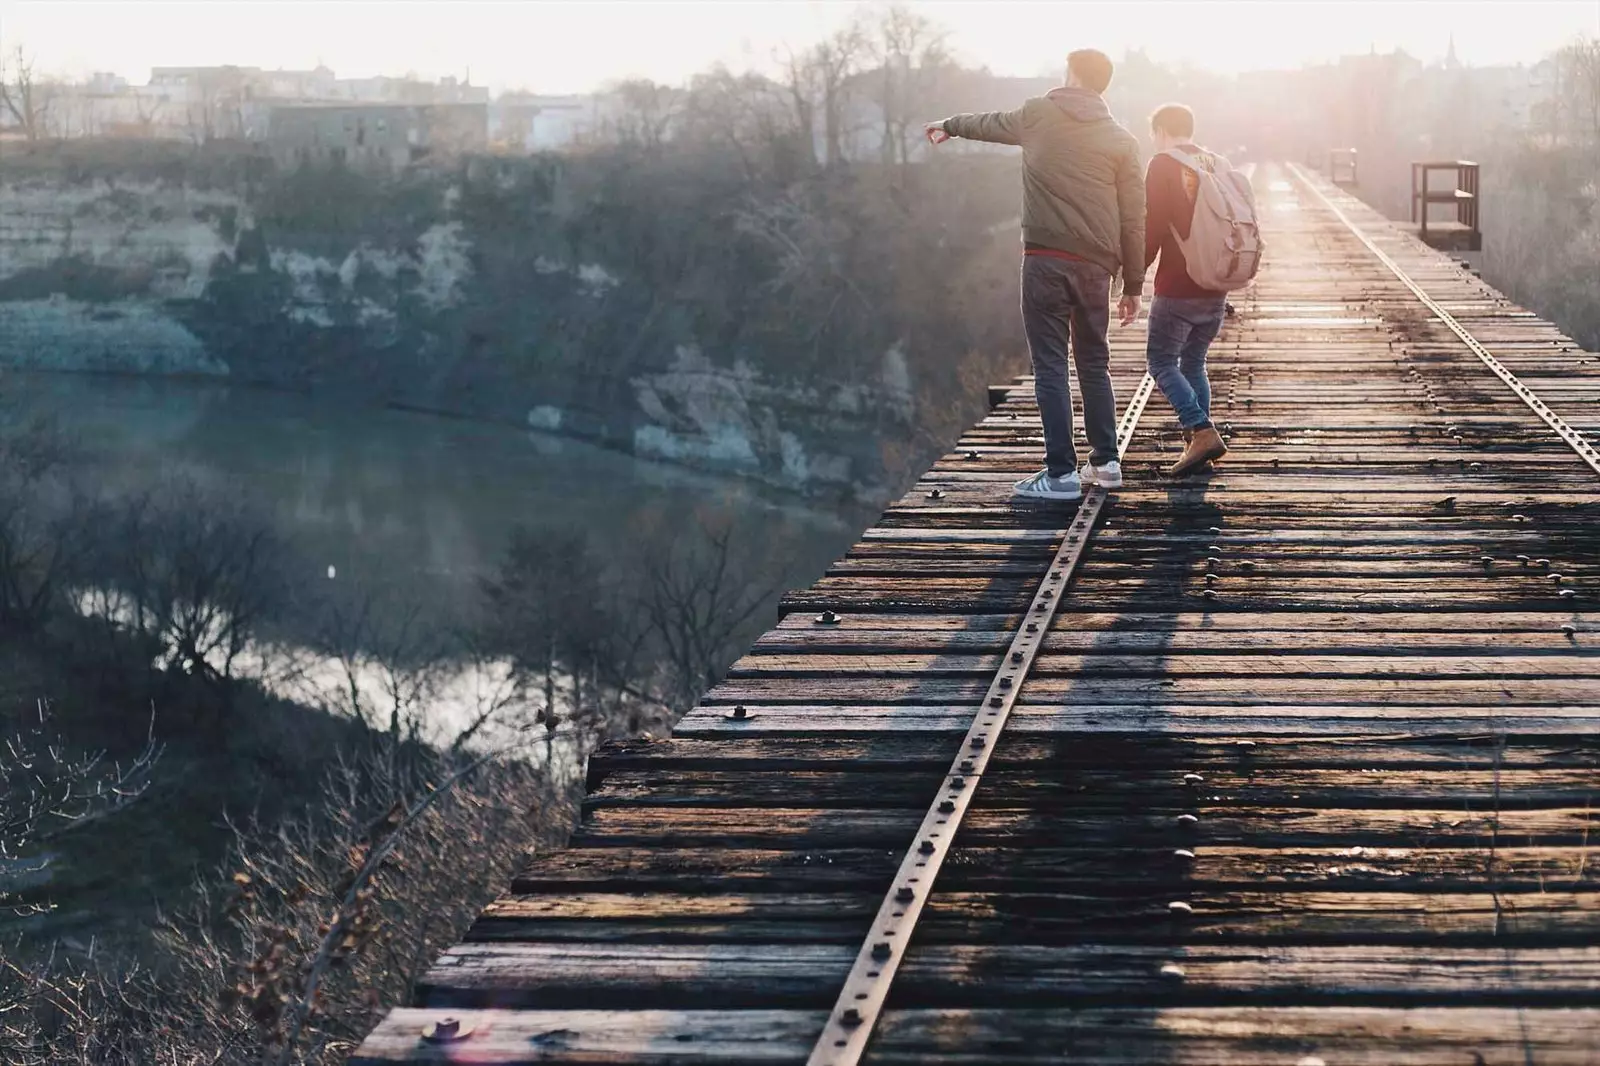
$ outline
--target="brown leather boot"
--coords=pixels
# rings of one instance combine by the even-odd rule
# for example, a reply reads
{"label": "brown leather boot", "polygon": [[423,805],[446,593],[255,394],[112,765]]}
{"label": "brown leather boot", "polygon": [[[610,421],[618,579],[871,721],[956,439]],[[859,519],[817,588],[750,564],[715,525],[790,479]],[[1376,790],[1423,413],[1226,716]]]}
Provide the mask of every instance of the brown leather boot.
{"label": "brown leather boot", "polygon": [[1228,450],[1215,427],[1204,427],[1195,430],[1180,459],[1167,470],[1168,475],[1176,477],[1187,473],[1224,455]]}
{"label": "brown leather boot", "polygon": [[1182,439],[1187,446],[1193,438],[1195,430],[1185,427],[1182,430]]}

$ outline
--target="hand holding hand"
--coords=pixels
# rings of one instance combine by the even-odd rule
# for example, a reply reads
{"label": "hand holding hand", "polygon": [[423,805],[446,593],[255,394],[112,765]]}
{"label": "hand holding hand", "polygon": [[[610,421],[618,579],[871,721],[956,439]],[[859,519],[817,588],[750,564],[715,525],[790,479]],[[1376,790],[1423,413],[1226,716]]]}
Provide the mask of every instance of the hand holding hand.
{"label": "hand holding hand", "polygon": [[925,134],[931,145],[938,145],[950,139],[950,135],[945,129],[942,121],[926,123]]}
{"label": "hand holding hand", "polygon": [[1119,325],[1126,327],[1135,321],[1142,307],[1142,297],[1138,295],[1125,294],[1118,301]]}

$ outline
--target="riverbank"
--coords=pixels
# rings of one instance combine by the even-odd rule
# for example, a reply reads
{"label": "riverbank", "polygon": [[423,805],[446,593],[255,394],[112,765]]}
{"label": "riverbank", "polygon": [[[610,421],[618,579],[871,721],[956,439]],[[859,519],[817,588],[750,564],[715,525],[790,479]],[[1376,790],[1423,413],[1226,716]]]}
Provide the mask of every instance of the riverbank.
{"label": "riverbank", "polygon": [[626,454],[739,477],[823,498],[883,499],[983,404],[980,382],[1022,350],[1012,311],[1014,166],[993,158],[889,174],[871,166],[784,183],[738,175],[709,154],[614,148],[578,156],[467,159],[447,169],[383,178],[337,169],[280,172],[247,146],[138,145],[86,141],[15,149],[0,164],[0,367],[213,379],[512,425],[594,443]]}

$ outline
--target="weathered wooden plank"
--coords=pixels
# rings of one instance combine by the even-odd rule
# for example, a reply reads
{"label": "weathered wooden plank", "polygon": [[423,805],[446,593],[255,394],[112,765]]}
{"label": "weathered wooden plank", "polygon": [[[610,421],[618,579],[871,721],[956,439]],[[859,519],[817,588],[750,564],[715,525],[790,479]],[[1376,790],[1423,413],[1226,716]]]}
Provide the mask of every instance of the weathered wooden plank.
{"label": "weathered wooden plank", "polygon": [[[1189,631],[1296,634],[1300,632],[1441,633],[1478,633],[1488,628],[1480,615],[1472,611],[1444,611],[1421,613],[1344,612],[1288,612],[1220,613],[1212,617],[1196,612],[1154,612],[1129,614],[1080,610],[1067,602],[1057,617],[1055,630],[1120,632]],[[960,631],[1012,631],[1023,620],[1021,614],[945,614],[908,614],[840,615],[834,624],[820,627],[813,617],[795,615],[780,620],[773,632],[800,629],[830,632],[857,629]],[[1583,632],[1600,633],[1600,613],[1579,608],[1560,612],[1506,612],[1490,620],[1496,632],[1551,632],[1563,622],[1572,622]]]}
{"label": "weathered wooden plank", "polygon": [[[1265,884],[1356,891],[1460,892],[1496,887],[1509,891],[1536,891],[1548,886],[1574,891],[1600,888],[1600,873],[1584,846],[1506,847],[1487,841],[1476,847],[1305,847],[1253,848],[1169,839],[1122,847],[960,846],[946,860],[938,882],[943,890],[1032,892],[1099,885],[1116,894],[1165,888],[1175,892],[1195,884],[1252,888]],[[737,890],[786,891],[885,890],[902,853],[902,847],[772,848],[707,847],[619,848],[569,848],[534,860],[513,879],[512,892],[559,890],[697,891],[713,882]],[[1193,857],[1175,855],[1175,845],[1190,844]]]}
{"label": "weathered wooden plank", "polygon": [[[1103,734],[1079,738],[1030,734],[1004,735],[993,751],[990,766],[993,772],[1059,772],[1069,768],[1119,766],[1133,773],[1182,767],[1187,771],[1339,767],[1370,771],[1379,769],[1492,767],[1529,769],[1600,767],[1600,734],[1581,734],[1551,742],[1511,739],[1479,731],[1458,735],[1395,733],[1326,740],[1243,735],[1224,738],[1154,736],[1144,731],[1120,735]],[[591,772],[607,773],[621,769],[686,769],[763,770],[773,773],[819,769],[875,771],[945,770],[954,751],[948,739],[907,732],[847,739],[809,733],[800,737],[726,735],[711,740],[699,737],[611,744],[591,757]]]}
{"label": "weathered wooden plank", "polygon": [[[1236,1003],[1432,1005],[1587,1004],[1600,987],[1600,948],[1415,948],[1399,953],[1386,946],[1187,946],[1179,950],[1144,946],[912,945],[901,967],[895,998],[925,1006],[1055,1006],[1124,1003]],[[473,943],[448,951],[422,979],[420,1001],[431,1007],[619,1007],[644,1002],[667,1008],[715,1002],[729,1008],[818,1007],[831,1002],[855,952],[847,945],[657,945]],[[1163,967],[1180,966],[1181,980],[1163,976]]]}
{"label": "weathered wooden plank", "polygon": [[[1548,1008],[1214,1007],[888,1010],[882,1019],[867,1060],[875,1066],[922,1066],[935,1061],[953,1066],[1054,1066],[1069,1061],[1105,1066],[1310,1066],[1315,1059],[1344,1066],[1449,1066],[1536,1063],[1540,1066],[1592,1066],[1592,1051],[1600,1042],[1600,1010]],[[826,1016],[822,1010],[452,1010],[402,1009],[391,1013],[351,1060],[353,1066],[409,1062],[469,1061],[487,1066],[526,1066],[555,1063],[627,1063],[636,1066],[682,1066],[692,1063],[802,1064]],[[424,1028],[449,1016],[466,1023],[474,1035],[463,1045],[430,1048],[419,1041]]]}
{"label": "weathered wooden plank", "polygon": [[[1310,704],[1235,706],[1191,703],[1105,704],[1075,702],[1070,706],[1021,706],[1012,713],[1005,735],[1046,734],[1124,734],[1141,730],[1153,737],[1202,736],[1363,737],[1392,732],[1454,736],[1471,732],[1527,737],[1589,735],[1600,732],[1600,705],[1528,706],[1514,704],[1466,709],[1440,704]],[[702,708],[683,718],[675,728],[675,736],[875,734],[887,731],[905,732],[964,733],[977,707],[956,705],[780,704],[748,708],[745,719],[731,720],[728,706]]]}
{"label": "weathered wooden plank", "polygon": [[[1186,885],[1181,896],[1191,909],[1175,916],[1169,892],[957,892],[936,888],[918,925],[918,943],[1073,943],[1088,940],[1123,943],[1257,942],[1399,944],[1423,943],[1592,944],[1600,930],[1600,893],[1563,891],[1459,893],[1268,891],[1218,891],[1204,885]],[[468,940],[635,942],[857,943],[879,900],[874,892],[692,894],[545,891],[537,894],[504,896],[490,905],[468,934]]]}
{"label": "weathered wooden plank", "polygon": [[[974,810],[962,821],[962,844],[1016,846],[1070,842],[1075,847],[1190,841],[1258,847],[1323,846],[1409,847],[1470,846],[1492,841],[1507,845],[1548,844],[1580,846],[1600,836],[1600,809],[1583,808],[1487,811],[1461,810],[1333,810],[1298,807],[1207,810],[1203,824],[1188,831],[1174,824],[1173,815],[1154,811],[1131,811],[1111,818],[1100,812],[983,807]],[[570,840],[572,847],[754,847],[765,848],[896,847],[915,835],[921,811],[878,808],[677,808],[602,807],[592,810]]]}
{"label": "weathered wooden plank", "polygon": [[[1041,677],[1023,683],[1022,702],[1037,705],[1130,704],[1151,707],[1168,703],[1236,705],[1247,699],[1255,705],[1313,706],[1328,703],[1385,705],[1401,701],[1459,707],[1544,706],[1568,708],[1595,707],[1600,691],[1591,679],[1502,678],[1498,679],[1452,678],[1408,679],[1379,678],[1265,679],[1246,684],[1235,678],[1090,677],[1078,678]],[[988,689],[985,679],[929,677],[921,678],[834,676],[801,679],[731,678],[717,685],[706,697],[707,704],[940,703],[978,703]]]}
{"label": "weathered wooden plank", "polygon": [[[1185,782],[1186,767],[1176,760],[1170,768],[1142,772],[1121,766],[1065,767],[1052,774],[1033,768],[989,771],[972,802],[993,807],[1069,802],[1075,805],[1188,810],[1198,805],[1432,808],[1442,800],[1451,803],[1581,807],[1600,792],[1600,775],[1593,767],[1516,769],[1482,765],[1444,769],[1376,768],[1209,768],[1197,783]],[[943,772],[859,772],[847,770],[805,770],[774,774],[759,770],[665,768],[650,770],[623,769],[608,773],[600,790],[587,799],[586,807],[630,806],[811,807],[828,808],[907,807],[925,809],[941,786]]]}
{"label": "weathered wooden plank", "polygon": [[[1248,679],[1253,686],[1257,680],[1279,678],[1378,679],[1600,679],[1600,652],[1585,654],[1573,647],[1565,656],[1474,655],[1470,656],[1284,655],[1271,654],[1190,656],[1179,653],[1145,656],[1042,654],[1035,659],[1030,677],[1135,677]],[[824,652],[811,654],[769,654],[745,656],[727,670],[728,678],[791,678],[807,680],[832,676],[911,677],[990,677],[1007,662],[1002,655],[884,653],[856,655]]]}
{"label": "weathered wooden plank", "polygon": [[[1045,653],[1098,653],[1116,655],[1243,655],[1267,651],[1279,657],[1306,655],[1398,655],[1413,651],[1427,655],[1470,655],[1490,658],[1501,655],[1536,655],[1565,656],[1577,653],[1600,654],[1600,627],[1563,632],[1559,616],[1550,619],[1541,632],[1506,632],[1496,629],[1453,633],[1356,630],[1352,632],[1310,631],[1290,634],[1278,629],[1247,631],[1229,629],[1201,630],[1175,625],[1170,630],[1053,630],[1040,643]],[[768,631],[752,646],[752,655],[885,652],[997,653],[1009,648],[1010,634],[1001,631],[798,627]]]}

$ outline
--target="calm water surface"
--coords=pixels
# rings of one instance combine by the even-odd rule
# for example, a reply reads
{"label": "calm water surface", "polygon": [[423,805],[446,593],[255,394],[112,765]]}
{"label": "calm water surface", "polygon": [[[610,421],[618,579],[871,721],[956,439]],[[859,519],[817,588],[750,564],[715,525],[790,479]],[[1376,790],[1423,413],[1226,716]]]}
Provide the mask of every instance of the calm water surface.
{"label": "calm water surface", "polygon": [[[873,513],[859,504],[830,506],[738,479],[713,476],[633,458],[578,442],[491,425],[246,388],[146,379],[41,374],[0,376],[0,417],[52,413],[88,454],[94,476],[135,489],[174,473],[188,473],[216,485],[237,487],[262,501],[319,574],[333,566],[340,579],[366,587],[401,586],[433,602],[466,602],[480,576],[493,571],[516,526],[579,531],[602,559],[619,560],[667,540],[697,536],[696,513],[711,511],[737,515],[748,541],[760,542],[752,568],[782,567],[798,581],[814,577],[845,550]],[[771,580],[771,573],[755,572],[749,580]]]}

